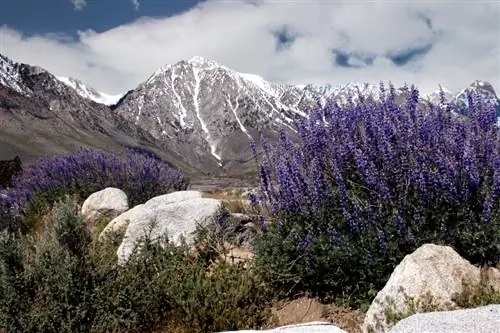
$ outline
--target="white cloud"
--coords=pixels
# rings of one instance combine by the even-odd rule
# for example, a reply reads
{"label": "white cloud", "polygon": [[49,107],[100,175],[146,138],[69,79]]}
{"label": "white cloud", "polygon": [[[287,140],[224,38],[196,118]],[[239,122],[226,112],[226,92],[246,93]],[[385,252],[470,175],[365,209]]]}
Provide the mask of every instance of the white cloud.
{"label": "white cloud", "polygon": [[87,4],[86,0],[71,0],[72,3],[74,7],[74,10],[82,10]]}
{"label": "white cloud", "polygon": [[[15,60],[39,65],[57,74],[79,78],[98,89],[110,93],[119,93],[135,87],[161,66],[197,55],[213,59],[235,70],[259,74],[270,81],[297,83],[332,83],[393,81],[396,85],[414,82],[424,93],[438,89],[439,82],[452,91],[462,89],[476,79],[489,81],[500,94],[500,6],[492,2],[465,2],[443,3],[399,1],[387,2],[292,1],[288,2],[264,1],[219,1],[215,0],[202,3],[188,11],[166,18],[145,18],[99,33],[90,30],[79,32],[78,39],[70,43],[59,35],[26,36],[7,27],[0,28],[4,35],[2,52]],[[404,66],[396,66],[388,56],[397,54],[402,62],[409,50],[433,44],[426,54]],[[277,51],[274,33],[285,28],[296,38],[287,48]],[[332,48],[345,54],[359,56],[349,58],[347,63],[361,68],[336,67]],[[361,59],[371,60],[365,64]]]}
{"label": "white cloud", "polygon": [[139,0],[131,0],[132,5],[133,5],[135,10],[139,10],[140,6],[140,4]]}

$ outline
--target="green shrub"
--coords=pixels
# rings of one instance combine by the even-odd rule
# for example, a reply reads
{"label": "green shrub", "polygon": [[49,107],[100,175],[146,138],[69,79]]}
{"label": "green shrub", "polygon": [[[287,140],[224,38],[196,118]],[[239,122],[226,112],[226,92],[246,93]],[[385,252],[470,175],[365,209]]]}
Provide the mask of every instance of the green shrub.
{"label": "green shrub", "polygon": [[124,265],[117,265],[116,244],[93,242],[72,199],[68,198],[56,204],[54,223],[44,223],[44,228],[37,234],[26,235],[4,231],[0,236],[0,328],[8,332],[151,332],[160,330],[184,332],[203,332],[217,330],[260,327],[265,324],[270,313],[267,309],[267,291],[256,272],[237,266],[213,265],[202,259],[196,259],[189,256],[187,247],[176,247],[167,243],[163,247],[144,238],[140,251],[137,247]]}
{"label": "green shrub", "polygon": [[43,233],[24,236],[3,231],[0,242],[0,327],[5,328],[7,332],[64,332],[89,331],[91,317],[94,311],[91,297],[91,292],[96,283],[95,268],[87,253],[91,240],[84,228],[82,218],[76,215],[77,207],[70,203],[57,205],[56,225],[47,225]]}

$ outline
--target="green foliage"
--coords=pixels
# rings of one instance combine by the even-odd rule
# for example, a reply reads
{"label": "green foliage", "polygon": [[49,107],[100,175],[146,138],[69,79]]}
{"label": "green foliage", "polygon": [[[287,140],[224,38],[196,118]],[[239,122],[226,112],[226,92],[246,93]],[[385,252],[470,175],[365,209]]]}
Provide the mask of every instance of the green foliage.
{"label": "green foliage", "polygon": [[166,243],[162,246],[145,239],[124,265],[118,265],[116,259],[116,244],[93,242],[73,201],[68,198],[63,202],[56,203],[54,223],[44,223],[44,229],[37,234],[8,233],[4,230],[0,237],[0,328],[8,332],[151,332],[161,330],[181,332],[200,332],[244,328],[256,328],[265,324],[270,313],[267,309],[267,291],[256,273],[238,266],[218,265],[189,256],[187,247],[177,247]]}
{"label": "green foliage", "polygon": [[95,285],[94,264],[85,253],[91,244],[90,236],[84,231],[82,218],[76,215],[77,208],[71,202],[56,206],[56,226],[47,225],[44,233],[25,236],[3,232],[0,243],[0,281],[0,327],[4,327],[7,332],[72,332],[90,329],[89,318],[93,312],[92,299],[88,296]]}
{"label": "green foliage", "polygon": [[[254,245],[255,251],[255,263],[260,272],[272,286],[279,297],[288,297],[298,292],[307,291],[326,300],[359,308],[364,308],[384,285],[395,268],[407,254],[412,252],[425,243],[446,244],[428,230],[422,229],[420,235],[423,240],[411,247],[398,237],[396,226],[381,239],[376,232],[352,233],[340,221],[335,215],[311,228],[311,224],[307,217],[296,215],[286,215],[269,223],[262,234],[256,238]],[[489,223],[465,228],[452,236],[463,241],[470,238],[470,254],[491,250],[488,254],[492,254],[500,236],[500,222],[497,215]],[[303,241],[310,234],[314,236],[307,242]],[[469,232],[469,228],[477,228],[476,233]],[[331,232],[330,226],[336,227],[336,233]],[[483,238],[477,241],[480,234]],[[386,225],[386,231],[391,229]]]}
{"label": "green foliage", "polygon": [[[391,240],[383,250],[378,247],[377,237],[373,235],[362,237],[352,233],[343,232],[333,235],[326,230],[315,230],[315,237],[307,244],[301,241],[308,233],[302,216],[284,216],[282,220],[270,223],[254,243],[255,253],[255,263],[259,271],[272,286],[278,297],[287,297],[305,290],[325,300],[360,308],[369,304],[381,285],[385,284],[393,269],[404,256],[396,241]],[[335,235],[335,241],[330,240]]]}
{"label": "green foliage", "polygon": [[269,302],[267,289],[257,274],[251,270],[246,270],[239,266],[232,266],[226,263],[217,263],[208,274],[205,270],[197,269],[190,276],[185,276],[185,280],[182,284],[181,292],[176,294],[176,303],[179,307],[179,318],[182,326],[188,328],[186,332],[210,332],[224,330],[237,330],[243,328],[260,328],[266,323],[270,315],[270,311],[266,306]]}

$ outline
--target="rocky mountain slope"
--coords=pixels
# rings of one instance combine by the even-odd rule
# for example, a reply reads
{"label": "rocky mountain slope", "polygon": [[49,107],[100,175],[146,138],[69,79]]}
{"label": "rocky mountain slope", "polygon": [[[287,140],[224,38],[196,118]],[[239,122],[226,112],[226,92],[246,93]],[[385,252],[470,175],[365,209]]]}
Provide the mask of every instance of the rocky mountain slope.
{"label": "rocky mountain slope", "polygon": [[[253,74],[239,73],[213,61],[196,56],[188,60],[165,66],[159,69],[136,89],[128,94],[113,108],[119,115],[151,134],[159,141],[166,141],[173,150],[183,155],[188,162],[194,165],[203,164],[210,170],[217,170],[218,166],[227,170],[236,170],[242,163],[251,160],[249,145],[249,139],[258,141],[260,132],[271,139],[275,136],[278,128],[283,127],[294,133],[294,119],[303,117],[318,105],[323,106],[330,102],[346,103],[348,94],[354,94],[354,102],[360,94],[367,99],[377,100],[379,96],[379,86],[367,84],[349,84],[342,86],[322,85],[324,86],[306,85],[297,86],[272,84]],[[478,81],[467,89],[481,90],[482,95],[487,95],[498,104],[498,99],[489,84]],[[445,90],[445,95],[448,100],[463,100],[463,93],[456,96]],[[435,102],[439,102],[439,92],[425,97]],[[397,88],[397,94],[402,97],[403,91]]]}
{"label": "rocky mountain slope", "polygon": [[57,79],[75,90],[80,96],[98,103],[108,105],[108,106],[116,104],[120,99],[124,94],[115,95],[111,95],[98,91],[93,88],[86,85],[81,81],[73,78],[63,77],[57,77]]}
{"label": "rocky mountain slope", "polygon": [[0,159],[10,159],[16,155],[20,155],[24,162],[40,156],[72,151],[80,147],[94,147],[109,150],[118,150],[123,146],[136,147],[142,147],[152,151],[171,162],[189,170],[189,166],[183,164],[182,159],[169,151],[167,146],[162,146],[147,132],[140,129],[121,118],[111,111],[109,107],[80,96],[77,91],[63,83],[54,76],[42,68],[14,62],[0,55]]}
{"label": "rocky mountain slope", "polygon": [[183,155],[187,162],[196,166],[202,163],[207,170],[211,171],[221,169],[231,172],[235,172],[247,163],[252,161],[249,140],[259,141],[261,133],[272,141],[281,126],[291,133],[295,132],[294,119],[304,118],[311,109],[335,100],[341,103],[345,102],[350,92],[358,91],[367,98],[378,99],[378,86],[366,84],[359,85],[353,84],[340,87],[307,85],[297,86],[272,84],[256,75],[237,72],[213,61],[197,57],[191,59],[162,67],[134,90],[125,95],[118,104],[112,107],[117,114],[152,134],[158,141],[166,141],[173,150]]}
{"label": "rocky mountain slope", "polygon": [[[139,86],[122,97],[103,94],[74,79],[55,77],[41,68],[16,63],[0,55],[0,147],[11,146],[33,151],[35,155],[61,150],[68,150],[81,143],[98,147],[116,147],[126,145],[141,145],[193,174],[241,175],[254,167],[249,143],[251,139],[258,143],[261,133],[271,142],[276,138],[278,128],[283,127],[293,136],[295,119],[307,117],[307,113],[318,105],[323,106],[332,101],[345,103],[349,94],[353,94],[355,102],[359,95],[376,101],[379,97],[379,85],[361,84],[347,84],[343,86],[321,85],[294,85],[272,84],[256,75],[237,72],[213,61],[198,57],[161,67]],[[500,115],[500,103],[490,84],[476,80],[472,85],[455,95],[445,90],[446,99],[458,103],[467,103],[466,94],[468,90],[478,91],[498,106]],[[437,92],[424,97],[436,103],[440,101]],[[404,92],[398,89],[397,94],[402,96]],[[7,146],[4,138],[11,138]]]}

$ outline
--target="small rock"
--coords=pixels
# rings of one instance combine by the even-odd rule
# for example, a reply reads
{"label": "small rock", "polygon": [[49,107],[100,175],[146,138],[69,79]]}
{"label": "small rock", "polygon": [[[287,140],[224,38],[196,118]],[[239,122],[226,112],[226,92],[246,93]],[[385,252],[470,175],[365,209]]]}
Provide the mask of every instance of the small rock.
{"label": "small rock", "polygon": [[226,243],[224,246],[224,255],[222,256],[225,261],[230,264],[243,264],[244,267],[253,260],[254,256],[253,252],[246,248],[232,246],[231,244]]}
{"label": "small rock", "polygon": [[89,230],[92,230],[95,225],[100,219],[105,218],[113,219],[129,209],[127,196],[125,192],[117,188],[108,187],[100,191],[91,194],[84,202],[81,209],[81,213],[84,218],[85,224]]}
{"label": "small rock", "polygon": [[231,218],[233,218],[237,220],[241,223],[244,224],[253,220],[251,218],[249,215],[241,213],[231,213]]}

